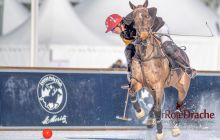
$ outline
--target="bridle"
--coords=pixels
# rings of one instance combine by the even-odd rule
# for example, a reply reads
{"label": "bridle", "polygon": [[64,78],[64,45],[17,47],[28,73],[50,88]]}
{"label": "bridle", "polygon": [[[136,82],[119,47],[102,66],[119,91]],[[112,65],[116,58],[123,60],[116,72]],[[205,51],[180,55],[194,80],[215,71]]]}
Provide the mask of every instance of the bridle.
{"label": "bridle", "polygon": [[[141,63],[149,61],[153,59],[157,59],[164,58],[166,57],[164,53],[162,52],[161,48],[161,42],[159,38],[157,37],[155,32],[152,32],[152,26],[148,26],[147,28],[140,28],[148,33],[148,38],[145,40],[141,40],[140,35],[141,34],[137,32],[136,39],[137,41],[136,45],[140,47],[140,54],[138,54],[136,60],[137,60]],[[140,13],[147,12],[147,9],[144,7],[137,7],[133,12],[133,16],[139,16]],[[153,47],[153,48],[147,57],[148,58],[144,58],[146,55],[146,50],[149,45],[152,45]],[[156,56],[152,56],[156,48],[157,50],[157,52],[161,52],[162,53],[157,53],[157,55]],[[142,21],[142,27],[144,23],[145,24],[147,24],[143,21],[148,19],[142,19],[147,17],[141,17],[140,17]],[[146,15],[148,15],[147,18],[149,19],[149,13]],[[137,31],[137,27],[135,22],[136,31]]]}

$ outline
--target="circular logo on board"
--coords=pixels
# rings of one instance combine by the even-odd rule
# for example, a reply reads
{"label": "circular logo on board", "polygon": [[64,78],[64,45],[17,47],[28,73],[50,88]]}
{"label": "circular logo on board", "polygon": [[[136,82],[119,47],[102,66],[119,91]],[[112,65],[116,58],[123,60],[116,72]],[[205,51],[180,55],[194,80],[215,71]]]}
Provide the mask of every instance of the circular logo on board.
{"label": "circular logo on board", "polygon": [[52,114],[56,114],[62,111],[66,105],[67,99],[67,93],[66,88],[64,84],[61,79],[54,75],[50,74],[41,78],[38,84],[37,91],[38,99],[41,106],[45,111]]}

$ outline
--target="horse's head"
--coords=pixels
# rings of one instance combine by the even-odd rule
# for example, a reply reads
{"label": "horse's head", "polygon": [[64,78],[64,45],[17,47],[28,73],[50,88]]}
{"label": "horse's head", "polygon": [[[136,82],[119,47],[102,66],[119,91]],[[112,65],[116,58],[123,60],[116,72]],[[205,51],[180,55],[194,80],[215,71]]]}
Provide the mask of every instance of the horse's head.
{"label": "horse's head", "polygon": [[135,24],[135,27],[137,32],[137,36],[140,37],[141,40],[146,40],[148,36],[148,34],[153,24],[153,21],[150,15],[149,14],[147,7],[148,5],[148,0],[146,0],[144,4],[142,5],[140,5],[136,6],[129,1],[130,6],[133,11],[133,15]]}

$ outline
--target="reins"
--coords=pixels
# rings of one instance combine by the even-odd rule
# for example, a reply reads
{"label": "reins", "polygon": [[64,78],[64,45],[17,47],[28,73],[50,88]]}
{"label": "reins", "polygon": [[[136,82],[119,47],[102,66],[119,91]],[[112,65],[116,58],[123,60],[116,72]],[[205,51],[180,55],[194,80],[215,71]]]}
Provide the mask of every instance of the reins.
{"label": "reins", "polygon": [[[146,41],[141,41],[138,45],[137,43],[137,47],[139,45],[140,48],[141,46],[141,50],[140,54],[136,55],[139,57],[135,59],[139,62],[143,62],[141,63],[149,61],[153,59],[162,59],[166,58],[166,57],[161,49],[162,49],[161,46],[161,41],[152,33],[150,33],[150,37],[151,38]],[[151,46],[152,44],[153,48],[151,52],[148,56],[148,57],[144,59],[143,57],[146,55],[145,51],[150,44]],[[162,52],[156,56],[153,56],[152,58],[153,53],[155,52],[155,48],[157,48],[157,52]],[[154,41],[149,41],[150,39],[152,40]],[[156,43],[153,42],[156,41]],[[153,36],[153,39],[151,39],[152,38]]]}

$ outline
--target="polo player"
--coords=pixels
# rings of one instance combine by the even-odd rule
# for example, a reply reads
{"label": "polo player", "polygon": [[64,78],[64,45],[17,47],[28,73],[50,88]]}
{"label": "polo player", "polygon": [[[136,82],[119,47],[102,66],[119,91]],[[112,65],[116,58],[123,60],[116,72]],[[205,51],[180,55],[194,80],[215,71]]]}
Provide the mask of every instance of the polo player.
{"label": "polo player", "polygon": [[[123,17],[117,14],[113,14],[107,17],[106,22],[105,20],[106,29],[107,27],[106,33],[110,31],[115,34],[119,34],[126,46],[125,51],[124,50],[127,61],[128,67],[128,79],[130,82],[131,76],[131,66],[132,58],[135,54],[135,42],[136,30],[134,26],[133,12],[132,14],[132,12],[127,15],[127,16]],[[151,26],[151,31],[153,32],[162,33],[158,35],[157,35],[162,43],[162,47],[167,56],[179,63],[181,68],[187,73],[190,78],[192,78],[196,75],[195,70],[191,68],[181,55],[180,51],[169,35],[169,29],[167,25],[164,20],[160,17],[157,16],[157,8],[153,7],[147,9],[153,21],[153,26]]]}

